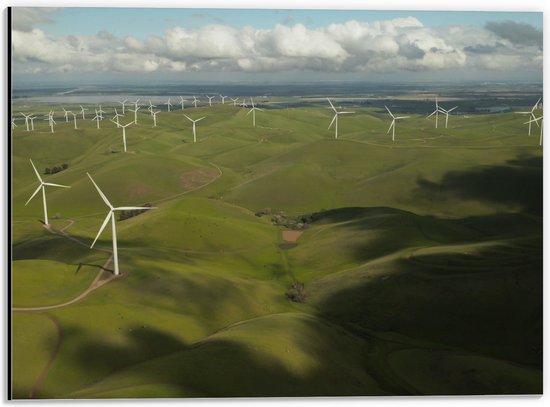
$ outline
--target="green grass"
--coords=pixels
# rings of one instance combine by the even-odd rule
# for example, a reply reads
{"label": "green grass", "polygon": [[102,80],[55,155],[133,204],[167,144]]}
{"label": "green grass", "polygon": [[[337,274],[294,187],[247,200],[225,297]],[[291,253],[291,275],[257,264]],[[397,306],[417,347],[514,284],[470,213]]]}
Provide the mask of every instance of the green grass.
{"label": "green grass", "polygon": [[[120,268],[123,275],[71,306],[47,311],[58,323],[64,339],[36,398],[185,397],[528,393],[539,392],[542,374],[542,153],[536,136],[528,137],[522,119],[513,113],[450,117],[449,128],[434,129],[434,122],[417,115],[398,123],[395,143],[387,133],[388,116],[379,109],[361,108],[340,120],[338,141],[327,127],[332,115],[325,108],[270,109],[257,113],[255,129],[244,109],[220,105],[184,111],[192,117],[207,117],[197,125],[198,142],[193,144],[191,126],[180,111],[160,112],[155,130],[147,112],[138,113],[138,124],[128,127],[128,153],[122,153],[121,131],[111,122],[78,121],[78,131],[60,117],[53,135],[42,121],[32,133],[19,126],[13,133],[13,295],[15,307],[61,303],[84,291],[111,253],[111,229],[106,229],[93,250],[89,248],[109,210],[86,175],[89,171],[114,206],[151,203],[158,208],[117,223]],[[56,328],[44,315],[14,314],[14,395],[25,398],[56,344]],[[272,225],[270,216],[254,216],[264,207],[294,216],[324,210],[289,251],[279,248],[281,228]],[[47,188],[47,200],[53,234],[44,229],[41,196],[24,205],[38,183],[29,161],[31,157],[39,170],[68,162],[68,170],[43,176],[44,181],[70,185],[71,189]],[[306,303],[293,303],[284,295],[295,280],[305,284]],[[63,228],[77,243],[58,232]]]}

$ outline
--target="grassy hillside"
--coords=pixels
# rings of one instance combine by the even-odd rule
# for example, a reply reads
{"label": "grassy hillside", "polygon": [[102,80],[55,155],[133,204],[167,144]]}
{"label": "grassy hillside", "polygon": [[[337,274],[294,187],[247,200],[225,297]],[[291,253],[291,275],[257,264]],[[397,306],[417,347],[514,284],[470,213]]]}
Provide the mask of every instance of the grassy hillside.
{"label": "grassy hillside", "polygon": [[[54,309],[14,311],[14,398],[188,397],[540,393],[542,389],[542,153],[537,135],[528,137],[522,118],[514,113],[449,117],[449,128],[435,128],[433,120],[417,115],[398,123],[395,142],[387,132],[389,115],[377,108],[354,108],[355,114],[340,118],[338,140],[327,127],[333,115],[321,106],[258,111],[254,128],[244,109],[218,105],[159,113],[157,128],[145,108],[138,113],[138,124],[127,128],[128,153],[122,151],[122,133],[111,120],[114,104],[102,104],[107,118],[100,123],[79,120],[77,131],[57,113],[55,133],[50,133],[46,122],[35,122],[36,131],[27,133],[22,125],[13,130],[12,252],[13,305],[21,308],[60,304],[83,293],[100,273],[111,275],[111,227],[106,228],[93,249],[89,248],[109,210],[87,177],[88,171],[114,206],[151,204],[157,208],[116,223],[121,275],[71,305]],[[282,244],[282,228],[270,220],[276,214],[309,218],[301,236],[294,245]],[[33,159],[44,181],[68,185],[72,188],[46,188],[51,230],[44,228],[41,194],[24,204],[39,184],[28,159]],[[303,285],[304,302],[290,301],[291,287]],[[197,123],[197,143],[193,142],[191,124],[182,114],[205,119]],[[25,111],[61,111],[61,106],[35,105]],[[67,163],[69,168],[55,174],[44,174],[45,169]],[[133,114],[126,114],[121,123],[133,121]]]}

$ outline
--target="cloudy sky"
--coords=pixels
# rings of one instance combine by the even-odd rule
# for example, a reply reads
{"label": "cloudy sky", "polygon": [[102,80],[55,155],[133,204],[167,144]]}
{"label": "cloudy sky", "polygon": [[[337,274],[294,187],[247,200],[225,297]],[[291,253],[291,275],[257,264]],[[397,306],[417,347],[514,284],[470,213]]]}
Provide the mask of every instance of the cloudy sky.
{"label": "cloudy sky", "polygon": [[21,8],[13,8],[12,31],[13,76],[16,81],[38,80],[49,81],[71,80],[94,81],[140,80],[162,81],[179,80],[200,81],[252,80],[288,81],[321,80],[412,81],[451,80],[508,80],[541,81],[543,56],[542,13],[396,11],[193,9]]}

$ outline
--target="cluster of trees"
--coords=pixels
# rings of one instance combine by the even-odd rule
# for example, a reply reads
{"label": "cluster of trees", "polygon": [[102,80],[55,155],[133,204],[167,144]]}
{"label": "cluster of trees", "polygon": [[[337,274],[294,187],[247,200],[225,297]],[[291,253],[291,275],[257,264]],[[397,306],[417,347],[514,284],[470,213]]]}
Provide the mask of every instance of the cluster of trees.
{"label": "cluster of trees", "polygon": [[[142,210],[124,210],[119,212],[119,220],[122,221],[138,215],[148,210],[144,209]],[[150,203],[146,203],[142,206],[146,207],[150,207],[153,205]]]}
{"label": "cluster of trees", "polygon": [[303,283],[295,282],[291,286],[286,293],[286,297],[290,300],[294,302],[300,303],[304,303],[306,301],[306,297],[305,288]]}
{"label": "cluster of trees", "polygon": [[51,168],[47,167],[45,168],[44,173],[45,174],[54,174],[61,171],[65,170],[70,167],[69,166],[67,163],[60,164],[62,165],[60,166],[55,166]]}
{"label": "cluster of trees", "polygon": [[[322,215],[322,210],[319,212],[295,216],[287,216],[283,211],[279,211],[274,214],[271,219],[272,223],[277,226],[283,226],[290,229],[295,230],[301,230],[307,228],[308,224],[309,224],[320,218],[321,213]],[[255,213],[256,216],[260,216],[272,214],[271,209],[267,208],[262,210]]]}

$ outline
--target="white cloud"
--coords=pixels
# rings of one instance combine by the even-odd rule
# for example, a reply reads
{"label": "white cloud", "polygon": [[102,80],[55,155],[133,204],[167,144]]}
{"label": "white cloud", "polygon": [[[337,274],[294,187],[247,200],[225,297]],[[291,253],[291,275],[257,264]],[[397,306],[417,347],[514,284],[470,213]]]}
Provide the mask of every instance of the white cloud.
{"label": "white cloud", "polygon": [[[159,72],[210,71],[271,72],[297,70],[336,72],[383,72],[428,71],[463,68],[494,70],[512,70],[542,67],[542,49],[534,42],[518,41],[519,35],[509,38],[483,27],[462,25],[426,27],[416,18],[411,17],[367,23],[354,20],[313,29],[297,24],[292,26],[278,25],[270,29],[258,29],[250,26],[238,29],[222,24],[212,24],[192,29],[177,26],[169,29],[162,35],[139,39],[131,36],[117,37],[105,30],[91,36],[55,36],[33,27],[34,22],[41,21],[42,15],[19,11],[19,16],[14,16],[13,49],[14,69],[16,73],[57,72]],[[523,26],[521,31],[530,34]]]}

